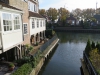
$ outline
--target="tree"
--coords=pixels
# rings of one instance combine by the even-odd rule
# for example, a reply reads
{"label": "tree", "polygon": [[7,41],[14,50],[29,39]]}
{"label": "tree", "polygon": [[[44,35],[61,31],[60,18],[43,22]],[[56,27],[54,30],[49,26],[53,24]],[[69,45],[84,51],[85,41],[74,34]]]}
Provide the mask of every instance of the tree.
{"label": "tree", "polygon": [[96,11],[96,14],[100,14],[100,9],[99,7]]}
{"label": "tree", "polygon": [[99,71],[99,74],[97,75],[100,75],[100,66],[99,68],[100,62],[100,54],[98,52],[97,48],[94,49],[89,53],[90,55],[89,59],[91,60],[92,64],[95,68],[98,73]]}
{"label": "tree", "polygon": [[39,14],[44,15],[46,14],[46,10],[44,9],[39,9]]}
{"label": "tree", "polygon": [[89,20],[92,16],[93,18],[94,12],[95,14],[95,9],[91,9],[93,8],[89,9],[83,9],[82,11],[82,15],[84,19]]}
{"label": "tree", "polygon": [[59,19],[60,17],[61,23],[62,21],[64,25],[65,22],[67,17],[68,17],[69,13],[69,11],[64,8],[60,8],[59,10],[58,8]]}
{"label": "tree", "polygon": [[89,52],[92,50],[90,42],[90,40],[88,38],[87,44],[85,50],[86,53],[89,57]]}
{"label": "tree", "polygon": [[100,43],[97,42],[96,47],[99,51],[100,53]]}
{"label": "tree", "polygon": [[82,18],[82,10],[80,8],[76,8],[74,11],[73,9],[71,13],[78,19],[80,19],[81,16]]}
{"label": "tree", "polygon": [[91,48],[92,46],[92,49],[95,49],[95,44],[92,40]]}
{"label": "tree", "polygon": [[57,20],[57,17],[58,13],[56,8],[50,8],[47,10],[47,14],[49,18],[50,17],[52,21],[53,23],[56,18]]}

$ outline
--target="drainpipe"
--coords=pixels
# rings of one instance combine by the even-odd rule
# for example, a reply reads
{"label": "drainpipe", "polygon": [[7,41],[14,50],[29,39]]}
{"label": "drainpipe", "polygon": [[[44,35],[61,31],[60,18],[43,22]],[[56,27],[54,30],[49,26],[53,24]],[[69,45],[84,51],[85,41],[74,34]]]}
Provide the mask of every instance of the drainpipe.
{"label": "drainpipe", "polygon": [[[0,28],[1,38],[1,42],[2,48],[1,49],[3,54],[3,40],[2,37],[3,39],[2,34],[3,36],[2,31],[3,31],[2,28],[1,20],[1,16],[2,16],[0,12]],[[2,9],[2,5],[0,5],[0,9]]]}
{"label": "drainpipe", "polygon": [[24,29],[23,22],[22,15],[24,14],[21,14],[21,18],[22,24],[22,30],[23,42],[24,40]]}

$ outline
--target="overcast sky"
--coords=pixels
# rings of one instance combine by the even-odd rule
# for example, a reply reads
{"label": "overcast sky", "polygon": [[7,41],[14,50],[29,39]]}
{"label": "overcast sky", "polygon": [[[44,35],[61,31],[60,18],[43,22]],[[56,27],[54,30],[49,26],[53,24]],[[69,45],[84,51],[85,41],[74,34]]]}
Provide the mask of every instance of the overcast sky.
{"label": "overcast sky", "polygon": [[61,7],[64,7],[70,11],[75,9],[78,8],[82,9],[89,8],[96,8],[96,1],[97,3],[97,7],[100,8],[100,0],[39,0],[39,8],[42,9],[46,9],[46,10],[50,8],[50,7],[54,8],[58,8],[57,9]]}

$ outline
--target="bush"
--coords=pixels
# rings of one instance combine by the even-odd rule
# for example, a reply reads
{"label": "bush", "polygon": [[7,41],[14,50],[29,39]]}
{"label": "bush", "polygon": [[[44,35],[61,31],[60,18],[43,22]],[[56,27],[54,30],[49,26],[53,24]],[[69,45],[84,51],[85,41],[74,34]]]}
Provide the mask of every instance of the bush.
{"label": "bush", "polygon": [[86,53],[89,57],[89,52],[92,50],[90,42],[90,40],[88,38],[87,44],[85,50]]}
{"label": "bush", "polygon": [[47,38],[51,38],[54,34],[55,36],[55,31],[54,31],[50,29],[51,30],[47,30],[46,29],[45,34]]}
{"label": "bush", "polygon": [[9,63],[9,67],[14,67],[14,64],[13,63]]}
{"label": "bush", "polygon": [[29,46],[28,50],[29,48],[29,51],[33,50],[33,46]]}
{"label": "bush", "polygon": [[32,71],[32,67],[31,64],[27,63],[23,65],[13,73],[10,75],[30,75],[28,74]]}
{"label": "bush", "polygon": [[92,46],[91,44],[92,49],[95,49],[95,44],[92,40]]}
{"label": "bush", "polygon": [[85,21],[83,25],[84,28],[90,28],[89,22]]}
{"label": "bush", "polygon": [[20,66],[26,63],[29,63],[31,60],[30,56],[23,56],[25,57],[21,57],[23,58],[15,61],[18,65],[19,66]]}

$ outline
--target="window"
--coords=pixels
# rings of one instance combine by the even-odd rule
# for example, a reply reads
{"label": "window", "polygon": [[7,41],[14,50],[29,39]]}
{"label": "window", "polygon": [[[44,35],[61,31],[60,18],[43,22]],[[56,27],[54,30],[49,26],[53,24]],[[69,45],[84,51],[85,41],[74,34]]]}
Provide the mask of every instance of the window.
{"label": "window", "polygon": [[39,26],[39,20],[37,18],[37,29]]}
{"label": "window", "polygon": [[43,26],[45,26],[45,19],[43,22]]}
{"label": "window", "polygon": [[26,2],[29,0],[24,0]]}
{"label": "window", "polygon": [[34,4],[34,11],[36,11],[36,6]]}
{"label": "window", "polygon": [[42,28],[42,19],[40,24],[41,26]]}
{"label": "window", "polygon": [[12,23],[11,14],[5,13],[2,14],[3,18],[3,23],[4,31],[11,31],[12,29]]}
{"label": "window", "polygon": [[28,7],[29,11],[36,12],[36,5],[33,3],[29,1],[28,2]]}
{"label": "window", "polygon": [[34,20],[33,18],[32,25],[32,29],[35,28]]}
{"label": "window", "polygon": [[20,19],[19,15],[15,15],[13,16],[14,18],[14,30],[20,29]]}
{"label": "window", "polygon": [[27,28],[27,24],[24,24],[24,34],[27,34],[28,33]]}

